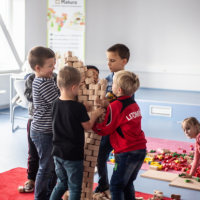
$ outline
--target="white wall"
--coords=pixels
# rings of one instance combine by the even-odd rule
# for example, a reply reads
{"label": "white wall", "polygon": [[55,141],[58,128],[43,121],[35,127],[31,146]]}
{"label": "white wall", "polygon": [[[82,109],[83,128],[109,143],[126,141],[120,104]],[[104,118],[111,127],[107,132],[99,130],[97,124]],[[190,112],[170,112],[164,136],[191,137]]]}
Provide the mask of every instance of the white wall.
{"label": "white wall", "polygon": [[99,1],[95,0],[86,0],[86,64],[93,64],[102,69],[107,70],[105,53],[107,48],[116,43],[122,43],[130,47],[131,57],[126,69],[139,73],[141,80],[141,87],[182,90],[187,90],[200,91],[200,89],[198,81],[200,77],[200,53],[199,49],[200,43],[200,11],[199,13],[200,4],[200,0],[169,0],[165,1],[155,0],[128,0],[124,1],[120,0],[103,0]]}
{"label": "white wall", "polygon": [[27,57],[29,51],[32,47],[40,45],[41,46],[46,46],[47,44],[47,0],[26,0],[25,3],[25,53],[26,55],[25,56]]}

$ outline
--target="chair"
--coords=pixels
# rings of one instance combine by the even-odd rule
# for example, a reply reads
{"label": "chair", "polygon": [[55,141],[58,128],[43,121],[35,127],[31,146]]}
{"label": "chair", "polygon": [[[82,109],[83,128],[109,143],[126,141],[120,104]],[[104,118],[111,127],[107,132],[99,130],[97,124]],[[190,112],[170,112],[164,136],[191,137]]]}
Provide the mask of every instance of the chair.
{"label": "chair", "polygon": [[29,101],[28,103],[28,101],[24,95],[25,88],[25,84],[26,80],[15,80],[14,83],[14,87],[16,91],[19,96],[20,97],[18,101],[16,101],[16,105],[13,107],[12,122],[12,132],[15,132],[18,128],[19,130],[19,126],[18,126],[14,128],[14,118],[25,119],[26,119],[28,118],[18,117],[13,116],[15,115],[15,111],[16,107],[21,106],[23,108],[28,108]]}

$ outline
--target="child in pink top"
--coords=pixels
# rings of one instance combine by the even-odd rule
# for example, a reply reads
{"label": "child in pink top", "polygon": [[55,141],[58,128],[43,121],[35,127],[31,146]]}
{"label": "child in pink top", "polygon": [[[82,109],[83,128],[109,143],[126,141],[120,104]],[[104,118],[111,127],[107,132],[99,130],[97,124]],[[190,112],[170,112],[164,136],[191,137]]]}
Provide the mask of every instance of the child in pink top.
{"label": "child in pink top", "polygon": [[187,137],[191,138],[189,139],[195,138],[196,140],[195,153],[194,157],[194,161],[191,169],[190,174],[186,173],[183,173],[186,175],[181,177],[186,178],[191,178],[194,174],[196,170],[199,165],[200,159],[200,124],[197,119],[193,117],[189,117],[189,118],[184,119],[181,126],[182,126],[182,128]]}

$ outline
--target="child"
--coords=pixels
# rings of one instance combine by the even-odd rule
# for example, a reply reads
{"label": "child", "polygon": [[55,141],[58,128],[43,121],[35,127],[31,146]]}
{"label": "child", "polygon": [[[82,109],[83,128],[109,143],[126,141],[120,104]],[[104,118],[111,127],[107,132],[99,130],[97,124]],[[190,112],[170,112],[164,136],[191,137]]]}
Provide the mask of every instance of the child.
{"label": "child", "polygon": [[[108,92],[112,93],[112,86],[114,73],[125,69],[125,65],[127,64],[129,60],[130,54],[128,47],[122,44],[115,44],[108,49],[106,55],[107,53],[108,66],[111,72],[111,74],[107,77],[106,78],[108,81],[106,92],[107,94]],[[100,146],[97,163],[98,174],[99,176],[98,184],[94,191],[95,193],[102,192],[109,189],[108,175],[107,170],[107,162],[110,153],[113,149],[110,143],[110,135],[107,135],[102,137],[101,141]],[[104,101],[99,100],[101,101],[101,106],[105,106],[106,108],[109,103],[110,102],[103,100]],[[132,96],[133,100],[134,98],[134,93]]]}
{"label": "child", "polygon": [[53,146],[52,155],[54,156],[54,160],[56,168],[57,180],[57,184],[54,189],[51,196],[50,200],[60,200],[64,193],[69,189],[70,196],[70,200],[80,200],[81,188],[82,184],[83,172],[84,146],[84,129],[87,130],[91,129],[97,119],[105,110],[101,108],[98,109],[93,112],[90,120],[85,107],[83,104],[76,101],[75,100],[76,95],[78,95],[79,87],[81,83],[81,73],[75,68],[66,66],[59,71],[57,82],[61,92],[61,96],[53,102],[51,113],[53,122]]}
{"label": "child", "polygon": [[93,73],[93,77],[96,85],[98,83],[99,79],[99,69],[96,67],[92,65],[88,65],[86,66],[88,71],[92,71]]}
{"label": "child", "polygon": [[[33,73],[28,76],[29,77],[24,78],[26,81],[25,86],[25,90],[24,94],[27,99],[29,102],[28,110],[29,114],[29,119],[27,125],[27,129],[28,147],[28,159],[27,178],[28,180],[25,182],[24,187],[25,192],[32,192],[34,191],[35,181],[38,170],[39,162],[39,158],[37,150],[33,142],[30,137],[30,129],[33,116],[33,112],[34,108],[33,104],[32,85],[33,81],[35,77],[35,73]],[[54,72],[53,75],[55,81],[56,83],[57,76],[56,72],[55,74]]]}
{"label": "child", "polygon": [[183,173],[186,175],[181,177],[186,178],[191,178],[194,174],[196,170],[199,165],[200,157],[200,124],[197,119],[193,117],[189,117],[189,118],[184,119],[181,126],[184,131],[185,135],[191,139],[194,138],[196,139],[196,145],[195,150],[194,161],[191,169],[190,174],[186,173]]}
{"label": "child", "polygon": [[100,135],[104,136],[106,135],[110,135],[110,140],[111,144],[114,149],[116,157],[114,170],[111,179],[110,184],[110,188],[111,196],[112,200],[135,200],[135,192],[133,182],[135,180],[144,160],[146,153],[146,141],[144,133],[141,129],[141,115],[140,108],[131,96],[139,87],[139,79],[134,73],[126,71],[120,71],[114,74],[112,89],[113,93],[117,96],[117,100],[113,101],[107,108],[105,119],[103,123],[95,123],[93,130]]}
{"label": "child", "polygon": [[32,89],[33,87],[33,101],[34,109],[33,120],[31,126],[31,130],[30,135],[33,142],[37,150],[39,158],[39,167],[38,172],[36,177],[35,192],[35,199],[40,200],[45,199],[49,199],[51,192],[52,181],[55,170],[55,166],[51,155],[52,147],[53,147],[52,142],[53,135],[52,132],[52,119],[50,115],[51,107],[53,101],[59,97],[60,92],[53,77],[52,77],[55,64],[55,54],[51,49],[39,46],[32,49],[29,53],[28,59],[32,69],[35,71],[36,76],[33,82]]}

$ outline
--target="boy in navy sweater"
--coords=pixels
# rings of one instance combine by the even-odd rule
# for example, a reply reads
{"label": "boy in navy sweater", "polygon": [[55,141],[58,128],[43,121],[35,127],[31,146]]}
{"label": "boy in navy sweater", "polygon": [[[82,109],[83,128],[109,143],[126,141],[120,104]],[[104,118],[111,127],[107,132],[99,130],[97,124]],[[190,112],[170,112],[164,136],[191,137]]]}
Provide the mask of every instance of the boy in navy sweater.
{"label": "boy in navy sweater", "polygon": [[30,136],[38,152],[39,160],[39,167],[38,172],[36,177],[35,192],[35,200],[49,199],[53,185],[51,184],[55,171],[55,167],[51,153],[53,147],[52,142],[53,135],[52,132],[52,119],[50,115],[51,108],[52,102],[60,96],[60,92],[54,79],[52,75],[55,68],[55,54],[51,49],[43,47],[38,46],[33,48],[29,53],[28,59],[31,67],[35,72],[36,77],[35,78],[32,85],[33,93],[33,101],[34,109],[33,120],[31,126]]}
{"label": "boy in navy sweater", "polygon": [[[111,92],[112,94],[113,75],[117,72],[125,69],[125,67],[129,60],[130,54],[129,48],[122,44],[115,44],[108,49],[106,54],[107,56],[109,71],[110,69],[111,73],[108,77],[105,78],[108,80],[107,90],[106,88],[106,93]],[[110,152],[113,150],[113,147],[111,146],[109,138],[110,138],[110,134],[102,137],[101,141],[100,146],[97,163],[98,174],[99,176],[98,185],[95,189],[94,193],[103,192],[109,189],[108,175],[107,170],[107,161],[109,157]],[[102,105],[100,106],[107,107],[109,103],[109,102],[104,100],[102,101],[98,102]],[[132,98],[134,99],[134,94],[132,94]]]}
{"label": "boy in navy sweater", "polygon": [[100,135],[104,136],[109,135],[111,144],[114,149],[116,157],[114,170],[111,178],[110,185],[110,189],[112,200],[135,200],[135,192],[133,182],[136,178],[139,170],[141,167],[146,154],[146,141],[144,133],[141,129],[141,115],[140,108],[131,96],[139,87],[139,79],[134,73],[126,71],[120,71],[116,73],[115,72],[112,88],[113,93],[117,96],[116,100],[109,104],[107,108],[105,119],[103,123],[95,123],[93,130]]}

